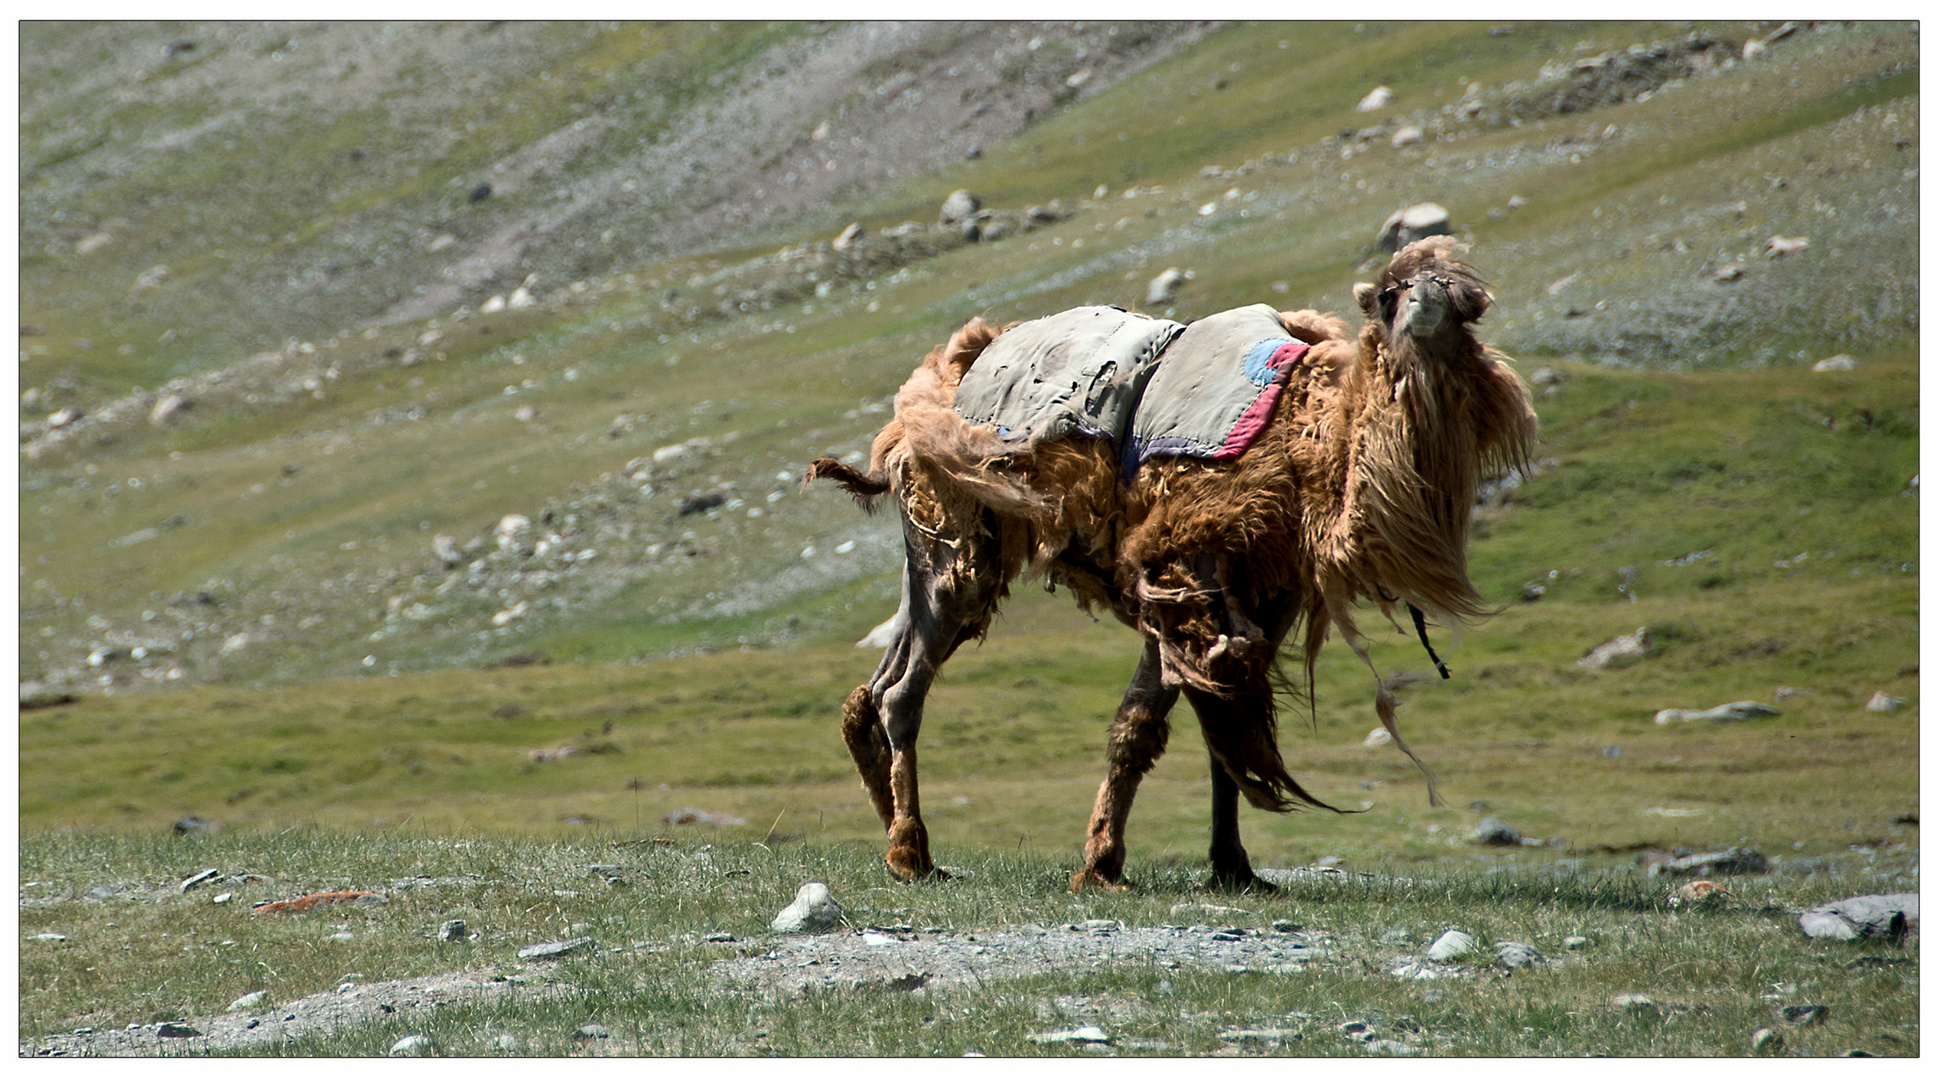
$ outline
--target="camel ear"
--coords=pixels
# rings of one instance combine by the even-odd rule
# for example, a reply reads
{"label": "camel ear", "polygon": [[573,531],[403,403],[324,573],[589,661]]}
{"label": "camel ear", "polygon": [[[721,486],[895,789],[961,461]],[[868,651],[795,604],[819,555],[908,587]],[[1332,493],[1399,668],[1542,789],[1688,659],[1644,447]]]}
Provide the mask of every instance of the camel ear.
{"label": "camel ear", "polygon": [[1377,289],[1373,283],[1363,282],[1354,286],[1352,293],[1355,303],[1367,314],[1373,314],[1373,304]]}

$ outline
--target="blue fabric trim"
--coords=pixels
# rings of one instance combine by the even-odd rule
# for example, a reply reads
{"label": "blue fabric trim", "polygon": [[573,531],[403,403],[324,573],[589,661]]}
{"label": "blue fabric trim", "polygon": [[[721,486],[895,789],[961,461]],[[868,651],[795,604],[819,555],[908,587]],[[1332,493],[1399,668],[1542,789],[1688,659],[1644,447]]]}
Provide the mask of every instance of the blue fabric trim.
{"label": "blue fabric trim", "polygon": [[1245,376],[1257,387],[1265,388],[1275,381],[1280,371],[1269,362],[1277,351],[1293,342],[1287,338],[1272,338],[1263,340],[1252,347],[1246,355],[1243,366]]}

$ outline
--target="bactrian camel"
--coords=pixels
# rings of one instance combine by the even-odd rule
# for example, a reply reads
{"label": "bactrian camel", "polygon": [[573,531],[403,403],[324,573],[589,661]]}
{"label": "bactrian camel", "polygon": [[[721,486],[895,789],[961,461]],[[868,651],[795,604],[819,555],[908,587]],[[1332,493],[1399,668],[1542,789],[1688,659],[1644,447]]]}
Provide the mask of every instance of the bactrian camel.
{"label": "bactrian camel", "polygon": [[[974,318],[926,357],[897,395],[895,416],[876,436],[864,471],[819,457],[805,476],[841,482],[864,506],[889,493],[901,515],[907,556],[891,642],[873,676],[843,703],[842,734],[888,836],[887,864],[906,880],[936,875],[918,799],[917,742],[926,695],[940,668],[961,644],[984,635],[1012,580],[1024,570],[1064,586],[1089,610],[1104,608],[1143,636],[1144,650],[1109,731],[1108,761],[1073,888],[1119,885],[1125,868],[1124,830],[1137,786],[1168,745],[1168,713],[1184,693],[1200,721],[1213,779],[1211,859],[1214,884],[1229,888],[1270,887],[1256,877],[1238,834],[1238,795],[1262,810],[1325,807],[1288,773],[1277,744],[1271,673],[1284,639],[1296,634],[1308,679],[1332,625],[1368,666],[1369,655],[1351,613],[1357,601],[1371,601],[1388,617],[1399,602],[1450,627],[1491,613],[1466,576],[1466,538],[1479,477],[1524,467],[1537,427],[1524,383],[1474,329],[1492,299],[1455,241],[1442,235],[1412,243],[1393,257],[1378,279],[1353,290],[1365,320],[1358,334],[1328,315],[1261,308],[1280,328],[1254,352],[1256,382],[1277,390],[1256,401],[1252,442],[1226,460],[1156,453],[1133,467],[1126,446],[1083,423],[1054,437],[1030,440],[954,412],[954,397],[985,349],[1009,331]],[[1376,712],[1395,737],[1394,698],[1379,679]],[[1137,409],[1151,411],[1163,377],[1154,374]],[[1167,372],[1178,343],[1163,346],[1150,372]]]}

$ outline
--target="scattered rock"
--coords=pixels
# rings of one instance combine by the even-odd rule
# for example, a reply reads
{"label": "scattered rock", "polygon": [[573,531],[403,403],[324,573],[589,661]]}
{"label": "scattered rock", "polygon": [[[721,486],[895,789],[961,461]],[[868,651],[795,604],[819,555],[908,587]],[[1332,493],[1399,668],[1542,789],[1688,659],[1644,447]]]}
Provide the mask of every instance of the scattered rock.
{"label": "scattered rock", "polygon": [[1846,354],[1836,354],[1823,359],[1814,364],[1811,370],[1815,372],[1853,371],[1857,365],[1854,358]]}
{"label": "scattered rock", "polygon": [[438,940],[452,942],[467,940],[468,930],[466,923],[462,920],[455,919],[442,922],[438,932]]}
{"label": "scattered rock", "polygon": [[1654,717],[1654,724],[1662,725],[1703,720],[1715,723],[1730,723],[1757,717],[1776,716],[1781,714],[1781,710],[1773,706],[1753,701],[1741,701],[1721,705],[1705,710],[1692,710],[1672,708],[1658,711]]}
{"label": "scattered rock", "polygon": [[528,760],[537,763],[548,763],[563,760],[570,757],[582,755],[585,751],[580,747],[570,745],[561,747],[536,749],[528,751]]}
{"label": "scattered rock", "polygon": [[1377,727],[1370,732],[1363,741],[1363,747],[1378,747],[1391,743],[1393,739],[1388,730],[1382,727]]}
{"label": "scattered rock", "polygon": [[496,613],[492,616],[490,621],[494,627],[503,627],[523,617],[529,611],[529,605],[527,601],[521,600],[511,606]]}
{"label": "scattered rock", "polygon": [[939,220],[941,224],[954,224],[968,219],[981,208],[982,202],[976,195],[967,190],[961,189],[950,194],[940,207]]}
{"label": "scattered rock", "polygon": [[453,537],[442,534],[434,536],[433,545],[433,550],[436,557],[449,569],[458,565],[464,561],[464,556],[458,547]]}
{"label": "scattered rock", "polygon": [[1653,999],[1646,995],[1634,993],[1623,993],[1611,998],[1611,1004],[1616,1007],[1630,1010],[1649,1011],[1657,1011],[1658,1005]]}
{"label": "scattered rock", "polygon": [[1755,1031],[1751,1040],[1752,1051],[1759,1056],[1775,1056],[1781,1054],[1785,1048],[1786,1041],[1782,1033],[1770,1028],[1763,1027]]}
{"label": "scattered rock", "polygon": [[429,1039],[423,1034],[408,1034],[395,1042],[388,1051],[388,1056],[423,1056],[432,1053],[433,1048]]}
{"label": "scattered rock", "polygon": [[164,1022],[159,1025],[157,1031],[158,1036],[162,1038],[185,1038],[200,1037],[203,1033],[197,1029],[184,1023]]}
{"label": "scattered rock", "polygon": [[70,407],[61,409],[50,415],[46,422],[49,429],[59,429],[73,423],[81,417],[82,413],[77,409]]}
{"label": "scattered rock", "polygon": [[495,294],[482,303],[479,309],[480,314],[484,315],[495,314],[506,309],[507,303],[506,297],[502,294]]}
{"label": "scattered rock", "polygon": [[1422,1053],[1419,1048],[1392,1039],[1375,1039],[1368,1043],[1366,1049],[1370,1053],[1394,1056],[1413,1056]]}
{"label": "scattered rock", "polygon": [[833,899],[827,886],[817,881],[802,885],[791,904],[777,914],[770,925],[772,932],[788,934],[824,932],[840,925],[843,919],[842,907]]}
{"label": "scattered rock", "polygon": [[687,516],[707,511],[723,504],[728,500],[728,492],[721,490],[715,490],[687,497],[678,505],[677,516]]}
{"label": "scattered rock", "polygon": [[724,813],[720,813],[694,808],[679,808],[663,815],[662,822],[671,825],[698,824],[728,826],[746,824],[746,819]]}
{"label": "scattered rock", "polygon": [[1879,894],[1854,897],[1812,908],[1800,915],[1799,924],[1806,935],[1812,938],[1846,941],[1872,937],[1886,937],[1901,944],[1919,925],[1919,893]]}
{"label": "scattered rock", "polygon": [[1700,880],[1682,884],[1668,896],[1667,903],[1672,908],[1715,908],[1724,906],[1732,901],[1732,892],[1725,887],[1709,880]]}
{"label": "scattered rock", "polygon": [[476,204],[486,200],[494,193],[490,183],[480,183],[469,192],[467,200],[469,204]]}
{"label": "scattered rock", "polygon": [[1817,1004],[1804,1004],[1784,1007],[1781,1011],[1782,1015],[1787,1022],[1804,1026],[1819,1023],[1826,1019],[1829,1010],[1826,1006]]}
{"label": "scattered rock", "polygon": [[87,899],[104,900],[109,897],[124,894],[128,891],[126,887],[117,885],[102,885],[91,889],[86,895]]}
{"label": "scattered rock", "polygon": [[1786,237],[1775,235],[1767,239],[1762,255],[1767,258],[1781,258],[1806,250],[1809,246],[1809,240],[1805,237]]}
{"label": "scattered rock", "polygon": [[1228,1042],[1257,1042],[1272,1046],[1278,1046],[1285,1042],[1299,1041],[1303,1038],[1301,1030],[1295,1029],[1275,1028],[1245,1029],[1226,1029],[1218,1033],[1218,1039]]}
{"label": "scattered rock", "polygon": [[1398,129],[1393,135],[1391,141],[1392,148],[1420,145],[1424,140],[1422,128],[1412,125],[1406,125]]}
{"label": "scattered rock", "polygon": [[1601,668],[1615,660],[1645,657],[1648,649],[1648,635],[1645,627],[1640,627],[1633,634],[1620,636],[1596,646],[1577,662],[1578,666],[1589,668]]}
{"label": "scattered rock", "polygon": [[1164,304],[1171,301],[1180,287],[1187,279],[1186,275],[1179,267],[1169,267],[1151,280],[1147,290],[1145,302],[1150,306]]}
{"label": "scattered rock", "polygon": [[1579,935],[1572,935],[1565,938],[1562,943],[1563,947],[1568,950],[1579,950],[1586,947],[1591,943],[1589,938]]}
{"label": "scattered rock", "polygon": [[1499,966],[1509,970],[1515,970],[1531,966],[1543,958],[1541,953],[1533,946],[1527,943],[1515,941],[1502,941],[1497,943]]}
{"label": "scattered rock", "polygon": [[1442,962],[1457,958],[1472,952],[1476,946],[1476,939],[1461,930],[1448,930],[1433,943],[1426,954],[1430,960]]}
{"label": "scattered rock", "polygon": [[1813,689],[1807,688],[1784,686],[1775,687],[1773,695],[1777,702],[1787,700],[1794,697],[1814,693]]}
{"label": "scattered rock", "polygon": [[[179,883],[178,893],[186,893],[192,889],[215,880],[221,877],[220,870],[212,867],[204,870],[185,879]],[[183,822],[177,822],[177,833],[191,831],[181,828]],[[184,819],[186,821],[200,819]]]}
{"label": "scattered rock", "polygon": [[601,1039],[610,1038],[609,1033],[605,1027],[597,1023],[588,1023],[582,1025],[574,1031],[571,1037],[577,1039]]}
{"label": "scattered rock", "polygon": [[840,252],[849,250],[864,237],[865,232],[859,223],[853,222],[840,232],[832,241],[832,248]]}
{"label": "scattered rock", "polygon": [[56,932],[44,932],[35,935],[35,940],[53,942],[63,942],[67,940],[67,936]]}
{"label": "scattered rock", "polygon": [[891,645],[894,639],[896,617],[894,616],[879,624],[854,644],[859,648],[885,649]]}
{"label": "scattered rock", "polygon": [[1093,71],[1089,66],[1074,72],[1064,80],[1067,87],[1073,89],[1078,89],[1092,78]]}
{"label": "scattered rock", "polygon": [[186,399],[176,394],[168,394],[161,397],[152,409],[149,417],[151,424],[159,426],[165,424],[189,404]]}
{"label": "scattered rock", "polygon": [[1394,211],[1383,223],[1379,230],[1377,242],[1379,248],[1387,253],[1392,253],[1413,242],[1435,235],[1450,235],[1452,230],[1447,210],[1439,204],[1426,202]]}
{"label": "scattered rock", "polygon": [[29,680],[19,685],[20,709],[24,710],[51,707],[74,702],[76,698],[72,692],[49,686],[39,681]]}
{"label": "scattered rock", "polygon": [[233,893],[229,892],[224,892],[212,897],[211,904],[225,904],[229,902],[233,899]]}
{"label": "scattered rock", "polygon": [[1393,92],[1386,86],[1379,85],[1368,93],[1355,107],[1355,111],[1364,113],[1376,111],[1388,105],[1393,99]]}
{"label": "scattered rock", "polygon": [[1474,837],[1477,843],[1489,846],[1519,846],[1522,842],[1522,838],[1518,831],[1507,824],[1495,818],[1485,818],[1477,826]]}
{"label": "scattered rock", "polygon": [[1895,712],[1908,703],[1905,699],[1890,696],[1883,692],[1877,691],[1865,706],[1866,710],[1874,712],[1887,713]]}
{"label": "scattered rock", "polygon": [[592,937],[583,936],[564,941],[537,943],[520,948],[517,954],[520,959],[554,959],[578,951],[590,951],[594,941]]}
{"label": "scattered rock", "polygon": [[1648,869],[1648,877],[1675,876],[1696,876],[1704,874],[1760,874],[1769,872],[1771,865],[1767,857],[1753,849],[1736,847],[1719,851],[1690,855],[1652,863]]}
{"label": "scattered rock", "polygon": [[267,996],[267,991],[258,990],[247,993],[236,999],[229,1005],[226,1011],[235,1012],[253,1008],[263,1003]]}
{"label": "scattered rock", "polygon": [[1029,1040],[1040,1044],[1071,1043],[1111,1044],[1112,1040],[1102,1029],[1094,1025],[1086,1025],[1068,1030],[1026,1035]]}
{"label": "scattered rock", "polygon": [[1714,267],[1709,276],[1715,281],[1725,283],[1739,280],[1745,276],[1744,267],[1738,263],[1725,263]]}

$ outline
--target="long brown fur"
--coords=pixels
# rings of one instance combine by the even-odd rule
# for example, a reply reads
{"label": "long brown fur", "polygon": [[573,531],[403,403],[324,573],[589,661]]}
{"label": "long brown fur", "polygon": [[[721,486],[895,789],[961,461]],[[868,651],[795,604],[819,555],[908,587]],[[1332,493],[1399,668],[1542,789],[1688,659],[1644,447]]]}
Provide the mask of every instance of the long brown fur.
{"label": "long brown fur", "polygon": [[[1402,599],[1445,622],[1471,621],[1491,613],[1467,577],[1465,545],[1477,483],[1486,470],[1524,467],[1537,429],[1522,381],[1468,330],[1491,302],[1484,285],[1447,236],[1406,247],[1374,285],[1356,289],[1366,321],[1357,335],[1335,317],[1306,310],[1279,315],[1289,334],[1312,345],[1279,401],[1272,421],[1248,452],[1232,462],[1155,458],[1123,486],[1115,456],[1103,440],[1075,438],[1022,447],[962,419],[950,408],[959,381],[982,350],[1005,331],[975,318],[927,356],[896,395],[896,417],[876,437],[866,473],[819,458],[805,478],[834,478],[863,500],[894,491],[905,516],[929,535],[948,522],[923,505],[948,488],[994,513],[1006,579],[1025,568],[1067,586],[1086,607],[1105,606],[1158,644],[1165,682],[1202,695],[1257,707],[1202,711],[1209,749],[1253,806],[1282,812],[1300,803],[1324,807],[1288,774],[1276,745],[1272,696],[1259,650],[1298,633],[1309,677],[1332,624],[1368,660],[1350,611],[1358,600],[1374,601],[1386,615]],[[1391,304],[1420,272],[1436,271],[1460,326],[1429,357],[1414,337],[1393,333]],[[1272,631],[1252,625],[1247,614],[1293,599],[1292,621]],[[1379,685],[1378,712],[1394,734],[1394,699]]]}

